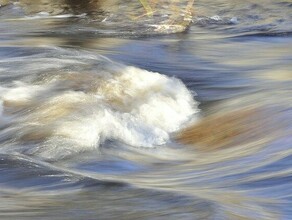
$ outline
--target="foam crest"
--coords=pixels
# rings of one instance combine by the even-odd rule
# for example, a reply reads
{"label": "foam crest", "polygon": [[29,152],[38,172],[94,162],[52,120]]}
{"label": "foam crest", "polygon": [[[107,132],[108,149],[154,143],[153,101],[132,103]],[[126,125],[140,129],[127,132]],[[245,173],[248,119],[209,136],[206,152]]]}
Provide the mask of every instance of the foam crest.
{"label": "foam crest", "polygon": [[[73,68],[69,71],[57,71],[52,73],[44,70],[25,80],[12,83],[9,87],[2,86],[0,92],[2,107],[0,112],[10,118],[10,122],[0,133],[0,140],[8,140],[12,143],[30,146],[25,148],[26,152],[50,158],[62,157],[72,153],[97,148],[107,140],[113,140],[137,147],[151,147],[166,144],[169,140],[169,134],[179,129],[192,118],[197,111],[197,104],[193,99],[192,95],[180,80],[156,73],[129,66],[123,66],[103,58],[102,65],[97,65],[96,69],[89,71],[79,71],[80,67]],[[92,55],[88,61],[93,62]],[[97,58],[96,62],[101,62]],[[76,65],[81,65],[79,61]]]}

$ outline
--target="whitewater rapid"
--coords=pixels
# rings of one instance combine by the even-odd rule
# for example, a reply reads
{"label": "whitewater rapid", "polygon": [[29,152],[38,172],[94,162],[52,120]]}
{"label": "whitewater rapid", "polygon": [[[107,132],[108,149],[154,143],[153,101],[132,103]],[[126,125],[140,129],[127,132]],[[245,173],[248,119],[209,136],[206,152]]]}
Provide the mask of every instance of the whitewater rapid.
{"label": "whitewater rapid", "polygon": [[0,70],[2,81],[0,89],[0,103],[1,123],[0,140],[2,144],[2,151],[12,151],[36,155],[46,158],[53,159],[88,150],[96,149],[107,141],[120,142],[130,146],[139,147],[153,147],[166,144],[170,141],[170,134],[182,128],[191,121],[195,120],[198,111],[197,102],[193,99],[193,95],[179,79],[131,66],[127,66],[116,63],[102,56],[87,52],[79,52],[67,49],[53,48],[45,52],[41,49],[31,54],[26,54],[19,58],[8,58],[0,61],[4,68]]}

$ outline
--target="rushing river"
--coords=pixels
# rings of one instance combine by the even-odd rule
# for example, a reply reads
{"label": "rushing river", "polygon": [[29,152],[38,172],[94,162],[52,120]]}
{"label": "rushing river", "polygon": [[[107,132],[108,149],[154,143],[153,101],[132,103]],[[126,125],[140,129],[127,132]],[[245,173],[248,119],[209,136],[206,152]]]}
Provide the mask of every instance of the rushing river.
{"label": "rushing river", "polygon": [[239,0],[195,1],[193,7],[185,1],[152,1],[152,9],[136,0],[121,1],[115,0],[102,1],[46,0],[41,1],[25,0],[14,1],[0,0],[0,219],[190,219],[292,219],[292,1],[269,0],[247,1]]}

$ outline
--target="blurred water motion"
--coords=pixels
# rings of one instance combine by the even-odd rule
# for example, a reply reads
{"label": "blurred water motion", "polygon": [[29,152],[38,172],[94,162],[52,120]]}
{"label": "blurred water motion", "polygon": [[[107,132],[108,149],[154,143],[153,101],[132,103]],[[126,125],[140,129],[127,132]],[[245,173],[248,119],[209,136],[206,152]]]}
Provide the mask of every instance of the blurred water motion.
{"label": "blurred water motion", "polygon": [[[12,7],[16,8],[20,11],[11,19],[24,20],[43,19],[48,17],[61,18],[72,17],[77,18],[82,26],[75,29],[81,29],[85,32],[97,32],[101,35],[107,33],[114,37],[115,33],[119,35],[142,35],[165,34],[182,32],[189,28],[192,18],[193,11],[192,8],[193,0],[176,1],[170,0],[156,0],[148,1],[130,0],[126,1],[116,0],[101,0],[87,1],[65,0],[61,1],[47,0],[38,1],[24,0],[19,1],[5,1],[0,4],[7,8]],[[62,30],[57,30],[58,34],[62,34]],[[59,24],[64,26],[64,20]],[[71,24],[71,28],[75,27]],[[89,28],[93,26],[95,28]]]}
{"label": "blurred water motion", "polygon": [[[292,26],[291,1],[260,0],[255,3],[243,1],[195,1],[193,10],[187,9],[189,1],[173,1],[173,7],[166,1],[148,1],[152,10],[141,1],[34,1],[30,0],[0,1],[0,219],[223,219],[292,219],[292,161],[292,98],[292,43],[291,32]],[[165,34],[184,31],[173,35]]]}

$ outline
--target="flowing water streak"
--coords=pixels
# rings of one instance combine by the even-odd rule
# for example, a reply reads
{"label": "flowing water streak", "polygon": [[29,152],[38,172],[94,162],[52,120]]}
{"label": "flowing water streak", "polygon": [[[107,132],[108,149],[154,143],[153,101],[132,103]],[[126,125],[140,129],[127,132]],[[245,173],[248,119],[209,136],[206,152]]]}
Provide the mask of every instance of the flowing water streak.
{"label": "flowing water streak", "polygon": [[[292,188],[291,183],[291,120],[291,28],[291,1],[260,0],[256,2],[236,0],[196,1],[193,25],[183,34],[168,36],[152,37],[158,34],[186,31],[186,26],[176,26],[170,21],[181,22],[181,17],[176,18],[165,4],[157,5],[158,9],[150,18],[138,1],[108,1],[114,5],[89,5],[97,1],[47,1],[44,5],[39,2],[26,0],[0,8],[0,52],[1,112],[0,197],[0,219],[39,219],[102,219],[291,219]],[[131,65],[120,65],[96,54],[101,53]],[[193,98],[200,101],[201,115],[197,118],[197,103],[192,99],[195,91],[198,95]],[[60,49],[60,46],[77,49]],[[194,117],[194,125],[188,120]],[[139,39],[124,39],[130,36]]]}

